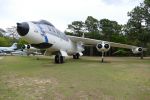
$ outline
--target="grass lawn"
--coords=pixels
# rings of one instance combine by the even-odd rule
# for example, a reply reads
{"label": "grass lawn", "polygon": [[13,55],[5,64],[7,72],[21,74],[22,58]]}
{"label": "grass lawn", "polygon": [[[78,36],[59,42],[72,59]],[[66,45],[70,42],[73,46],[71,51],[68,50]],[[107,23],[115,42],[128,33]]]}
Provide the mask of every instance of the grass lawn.
{"label": "grass lawn", "polygon": [[66,63],[62,64],[54,64],[53,58],[41,56],[40,60],[36,60],[36,57],[30,56],[32,57],[20,56],[8,56],[4,57],[0,57],[0,100],[150,100],[150,58],[146,58],[142,60],[138,58],[134,57],[105,57],[105,63],[100,63],[100,57],[82,57],[78,60],[74,60],[70,58],[66,59]]}

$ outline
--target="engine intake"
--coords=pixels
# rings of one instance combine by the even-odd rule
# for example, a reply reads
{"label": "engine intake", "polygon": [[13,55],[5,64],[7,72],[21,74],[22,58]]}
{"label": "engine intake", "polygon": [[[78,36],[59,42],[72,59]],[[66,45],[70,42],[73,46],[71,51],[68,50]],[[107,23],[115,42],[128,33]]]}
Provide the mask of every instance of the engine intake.
{"label": "engine intake", "polygon": [[98,43],[96,46],[97,50],[101,52],[107,52],[110,48],[110,44],[107,42],[101,41],[103,42]]}
{"label": "engine intake", "polygon": [[135,55],[136,54],[143,52],[143,48],[141,47],[136,47],[138,48],[133,48],[132,51]]}
{"label": "engine intake", "polygon": [[103,47],[102,44],[97,44],[97,48],[100,49]]}
{"label": "engine intake", "polygon": [[23,44],[22,49],[30,49],[31,46],[28,44],[29,45],[24,45]]}
{"label": "engine intake", "polygon": [[110,45],[109,44],[105,44],[104,46],[106,49],[110,48]]}
{"label": "engine intake", "polygon": [[27,45],[27,49],[30,49],[30,45]]}

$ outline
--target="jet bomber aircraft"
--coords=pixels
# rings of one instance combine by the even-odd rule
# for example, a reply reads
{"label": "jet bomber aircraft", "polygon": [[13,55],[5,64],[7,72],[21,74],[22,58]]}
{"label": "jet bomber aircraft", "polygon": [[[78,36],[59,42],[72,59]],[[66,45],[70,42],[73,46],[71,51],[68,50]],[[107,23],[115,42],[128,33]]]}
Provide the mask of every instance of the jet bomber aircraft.
{"label": "jet bomber aircraft", "polygon": [[64,57],[68,56],[69,55],[73,55],[73,59],[78,59],[80,58],[78,57],[83,55],[84,48],[83,45],[92,45],[96,46],[97,50],[100,52],[102,52],[102,62],[103,60],[103,54],[109,50],[111,46],[114,47],[124,48],[131,49],[133,53],[142,53],[142,52],[147,49],[144,48],[131,45],[117,43],[106,41],[93,39],[81,37],[79,37],[67,35],[64,33],[58,30],[54,25],[49,22],[45,20],[42,20],[38,21],[31,21],[27,22],[17,23],[17,31],[19,35],[34,47],[39,49],[43,49],[46,50],[45,53],[45,55],[49,55],[54,54],[55,56],[55,63],[63,63],[64,61]]}

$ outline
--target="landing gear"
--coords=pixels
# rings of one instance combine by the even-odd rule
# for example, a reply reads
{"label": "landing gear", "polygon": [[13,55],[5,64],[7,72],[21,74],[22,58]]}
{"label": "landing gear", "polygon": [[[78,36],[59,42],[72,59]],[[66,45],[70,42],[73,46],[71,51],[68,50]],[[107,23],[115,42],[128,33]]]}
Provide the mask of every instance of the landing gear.
{"label": "landing gear", "polygon": [[102,57],[101,61],[103,64],[104,60],[104,52],[102,52]]}
{"label": "landing gear", "polygon": [[141,57],[139,58],[143,59],[143,50],[141,53]]}
{"label": "landing gear", "polygon": [[74,55],[73,54],[73,59],[79,59],[79,54],[78,53]]}
{"label": "landing gear", "polygon": [[60,55],[56,55],[55,58],[55,63],[59,64],[60,63],[64,63],[64,57]]}
{"label": "landing gear", "polygon": [[55,63],[59,63],[59,56],[57,54],[55,57]]}
{"label": "landing gear", "polygon": [[60,56],[60,63],[64,63],[64,57],[62,56]]}

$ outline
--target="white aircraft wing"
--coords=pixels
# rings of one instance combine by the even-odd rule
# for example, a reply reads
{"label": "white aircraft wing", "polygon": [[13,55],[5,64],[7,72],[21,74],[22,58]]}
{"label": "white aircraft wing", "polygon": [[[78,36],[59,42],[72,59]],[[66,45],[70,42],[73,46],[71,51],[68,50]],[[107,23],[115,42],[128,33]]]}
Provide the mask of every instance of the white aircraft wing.
{"label": "white aircraft wing", "polygon": [[[99,40],[87,38],[79,37],[67,35],[73,42],[83,42],[83,44],[88,45],[95,45],[103,41],[104,40]],[[108,42],[109,43],[111,47],[117,47],[122,48],[133,49],[138,47],[136,46],[130,45],[118,43],[105,41],[103,42]],[[145,51],[148,49],[144,48],[142,49]]]}

